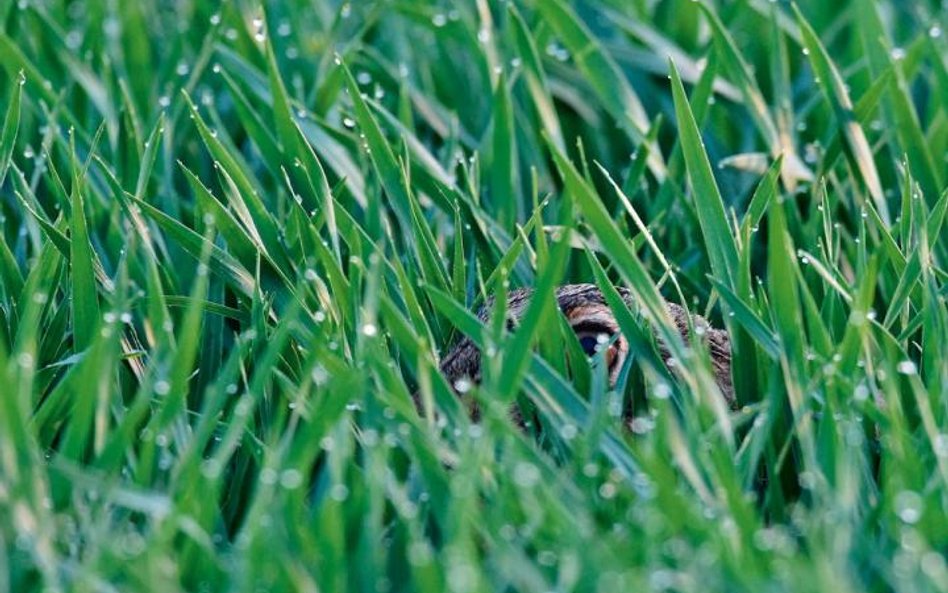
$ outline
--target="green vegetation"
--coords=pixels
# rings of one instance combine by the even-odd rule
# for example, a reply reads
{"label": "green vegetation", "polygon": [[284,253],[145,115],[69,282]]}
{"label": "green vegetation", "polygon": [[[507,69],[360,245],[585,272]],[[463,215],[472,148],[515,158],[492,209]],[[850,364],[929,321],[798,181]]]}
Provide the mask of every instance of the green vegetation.
{"label": "green vegetation", "polygon": [[[272,1],[263,6],[247,1],[4,0],[0,8],[0,591],[537,591],[948,591],[948,191],[948,43],[943,5],[936,0],[740,1],[646,0]],[[642,307],[618,312],[635,354],[612,391],[598,360],[586,363],[551,301],[552,287],[569,281],[628,286]],[[706,352],[674,340],[675,373],[656,362],[653,335],[674,336],[660,298],[686,305],[732,333],[738,410],[726,408],[710,376]],[[438,357],[466,333],[489,352],[482,385],[469,389],[484,413],[475,425],[437,370]],[[519,286],[537,287],[540,295],[515,331],[471,315],[487,297]],[[512,424],[507,411],[515,400],[537,418],[525,431]]]}

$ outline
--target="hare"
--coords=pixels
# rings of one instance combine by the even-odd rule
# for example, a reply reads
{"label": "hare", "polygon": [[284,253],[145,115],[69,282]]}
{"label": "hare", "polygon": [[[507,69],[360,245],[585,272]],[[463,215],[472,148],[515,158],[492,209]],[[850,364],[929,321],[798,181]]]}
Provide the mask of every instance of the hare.
{"label": "hare", "polygon": [[[588,355],[593,355],[600,343],[601,334],[612,339],[605,354],[610,382],[614,384],[629,351],[627,341],[619,332],[619,326],[598,287],[592,284],[571,284],[559,287],[555,292],[558,306],[577,335],[580,344]],[[716,383],[727,401],[732,407],[735,402],[731,373],[731,352],[729,335],[724,331],[712,328],[703,317],[694,314],[692,321],[695,331],[708,343]],[[470,339],[464,338],[442,359],[440,371],[453,386],[462,378],[479,383],[481,355],[475,344]],[[517,320],[524,311],[532,293],[531,289],[517,289],[508,295],[508,314],[511,320]],[[685,342],[689,342],[689,325],[686,311],[676,304],[667,303],[670,315]],[[488,302],[477,314],[482,321],[487,321],[492,302]],[[626,288],[616,288],[627,304],[632,304],[632,295]],[[670,354],[664,344],[659,341],[659,353],[667,365]]]}

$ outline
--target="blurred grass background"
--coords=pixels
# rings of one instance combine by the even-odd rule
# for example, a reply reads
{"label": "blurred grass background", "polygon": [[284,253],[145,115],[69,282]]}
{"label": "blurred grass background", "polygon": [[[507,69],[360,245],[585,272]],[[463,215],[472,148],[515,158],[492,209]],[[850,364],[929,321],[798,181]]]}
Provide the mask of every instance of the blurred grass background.
{"label": "blurred grass background", "polygon": [[[0,440],[0,593],[27,591],[948,591],[948,324],[944,219],[948,205],[948,56],[943,2],[884,0],[814,1],[567,0],[175,2],[4,0],[0,5]],[[634,352],[612,390],[597,360],[587,361],[551,301],[552,287],[568,281],[627,286],[641,307],[616,312]],[[676,341],[660,298],[680,303],[732,332],[738,410],[727,410],[709,375],[706,352]],[[480,402],[484,417],[474,425],[437,371],[437,361],[464,334],[487,352],[482,386],[454,386]],[[512,334],[494,320],[483,325],[470,315],[486,298],[522,285],[538,289],[530,314]],[[657,360],[653,335],[665,336],[678,362],[672,374]],[[514,400],[533,418],[525,432],[507,418]]]}

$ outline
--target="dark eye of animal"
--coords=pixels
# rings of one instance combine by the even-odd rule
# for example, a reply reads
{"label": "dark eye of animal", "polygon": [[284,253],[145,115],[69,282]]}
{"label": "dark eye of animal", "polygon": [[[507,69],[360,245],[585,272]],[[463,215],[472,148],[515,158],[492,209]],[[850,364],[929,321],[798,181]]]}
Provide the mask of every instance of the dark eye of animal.
{"label": "dark eye of animal", "polygon": [[599,345],[599,341],[598,336],[586,334],[578,337],[580,344],[587,356],[594,356]]}
{"label": "dark eye of animal", "polygon": [[605,351],[605,358],[606,368],[613,369],[619,358],[619,347],[614,339],[614,333],[610,329],[591,323],[580,323],[573,327],[580,345],[587,356],[592,357],[601,351]]}

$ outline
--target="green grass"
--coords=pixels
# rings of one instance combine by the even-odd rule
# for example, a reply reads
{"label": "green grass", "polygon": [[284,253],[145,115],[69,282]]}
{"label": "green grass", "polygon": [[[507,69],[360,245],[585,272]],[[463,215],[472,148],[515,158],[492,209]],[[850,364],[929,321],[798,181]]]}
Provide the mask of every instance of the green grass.
{"label": "green grass", "polygon": [[[754,591],[948,591],[948,103],[948,39],[943,4],[920,0],[763,1],[620,0],[320,1],[4,1],[0,7],[0,593],[34,591]],[[635,354],[612,391],[598,362],[584,363],[550,296],[565,282],[599,282],[611,303],[622,303],[612,285],[629,287],[640,306],[615,311]],[[732,334],[739,410],[727,410],[715,388],[703,353],[680,342],[664,312],[663,297],[703,314]],[[475,425],[437,370],[438,359],[465,333],[489,352],[477,397],[484,415]],[[498,316],[483,325],[471,314],[486,298],[522,286],[536,287],[539,295],[512,334]],[[655,353],[654,335],[665,338],[679,362],[671,374]],[[523,431],[507,415],[515,400],[538,419]]]}

